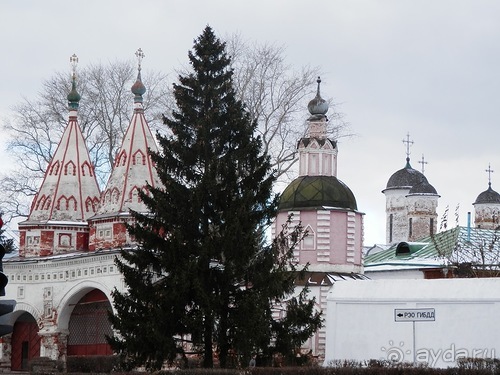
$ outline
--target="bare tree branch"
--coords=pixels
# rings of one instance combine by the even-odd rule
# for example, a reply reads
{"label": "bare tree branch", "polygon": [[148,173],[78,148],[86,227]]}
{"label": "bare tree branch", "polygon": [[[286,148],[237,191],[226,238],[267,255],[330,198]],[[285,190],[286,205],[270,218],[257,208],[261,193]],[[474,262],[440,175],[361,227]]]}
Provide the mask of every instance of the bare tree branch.
{"label": "bare tree branch", "polygon": [[[258,132],[262,139],[265,151],[270,155],[278,177],[289,179],[288,173],[297,160],[296,153],[296,143],[304,134],[306,130],[305,124],[308,114],[305,110],[309,101],[315,96],[317,86],[316,81],[321,74],[320,68],[307,66],[295,70],[285,61],[286,51],[285,46],[278,46],[271,44],[259,44],[246,42],[237,33],[227,37],[227,45],[229,53],[233,59],[234,81],[240,99],[245,103],[250,115],[258,121]],[[337,107],[330,103],[330,125],[328,131],[331,138],[336,140],[345,136],[349,136],[347,123],[343,121],[343,115],[336,111]]]}

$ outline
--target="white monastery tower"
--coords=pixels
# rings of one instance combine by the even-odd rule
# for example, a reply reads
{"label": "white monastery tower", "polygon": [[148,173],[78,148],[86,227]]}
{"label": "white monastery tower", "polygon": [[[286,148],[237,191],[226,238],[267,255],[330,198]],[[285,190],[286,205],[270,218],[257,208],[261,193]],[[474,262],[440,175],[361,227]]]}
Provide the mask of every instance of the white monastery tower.
{"label": "white monastery tower", "polygon": [[494,230],[498,228],[500,220],[499,216],[500,214],[500,194],[495,191],[491,188],[491,174],[493,171],[489,165],[487,171],[489,176],[488,189],[479,194],[474,203],[475,216],[474,221],[475,227],[485,229],[490,229]]}
{"label": "white monastery tower", "polygon": [[28,219],[19,224],[20,240],[20,255],[26,257],[36,257],[84,250],[88,250],[89,229],[87,223],[87,219],[95,214],[99,201],[99,189],[86,145],[80,128],[78,124],[77,115],[80,97],[76,89],[76,75],[75,71],[77,59],[76,55],[72,56],[73,70],[71,91],[68,95],[69,109],[69,118],[68,123],[53,157],[47,168],[42,184],[33,201]]}
{"label": "white monastery tower", "polygon": [[402,140],[407,144],[407,154],[405,167],[395,172],[389,179],[385,189],[382,191],[386,197],[386,243],[391,244],[403,241],[414,241],[437,232],[437,209],[439,196],[436,190],[428,181],[424,174],[412,168],[410,164],[409,147],[413,142],[409,140],[409,133],[406,140]]}
{"label": "white monastery tower", "polygon": [[95,216],[90,219],[90,250],[130,247],[134,245],[134,241],[130,237],[126,229],[125,223],[131,223],[133,219],[130,210],[142,213],[148,212],[145,204],[140,200],[138,192],[146,190],[148,184],[153,187],[159,186],[159,180],[154,166],[150,156],[150,151],[157,152],[157,145],[144,115],[143,98],[146,89],[141,79],[141,61],[144,55],[140,48],[136,53],[139,62],[137,79],[131,89],[134,96],[134,112],[127,130],[123,139],[121,147],[115,158],[112,172],[106,187],[101,196],[100,205]]}

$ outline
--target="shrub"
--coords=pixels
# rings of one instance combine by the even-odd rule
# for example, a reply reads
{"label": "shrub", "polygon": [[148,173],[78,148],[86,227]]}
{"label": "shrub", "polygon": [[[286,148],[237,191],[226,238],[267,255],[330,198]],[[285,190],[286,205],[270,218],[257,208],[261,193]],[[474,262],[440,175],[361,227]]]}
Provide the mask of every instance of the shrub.
{"label": "shrub", "polygon": [[52,374],[59,373],[64,371],[64,362],[59,360],[53,360],[47,357],[38,357],[31,359],[28,365],[30,373],[39,375]]}
{"label": "shrub", "polygon": [[110,373],[118,367],[119,357],[115,356],[67,356],[67,372],[78,373]]}

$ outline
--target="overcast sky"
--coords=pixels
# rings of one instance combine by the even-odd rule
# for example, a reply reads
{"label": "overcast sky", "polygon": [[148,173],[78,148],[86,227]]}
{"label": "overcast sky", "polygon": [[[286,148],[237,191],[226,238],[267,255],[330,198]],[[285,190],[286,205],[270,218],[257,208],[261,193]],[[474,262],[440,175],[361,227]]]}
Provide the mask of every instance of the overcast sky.
{"label": "overcast sky", "polygon": [[[392,173],[405,166],[405,147],[402,141],[408,132],[414,143],[411,149],[411,164],[416,169],[422,169],[418,161],[425,155],[425,175],[441,196],[439,203],[440,216],[448,204],[452,212],[460,203],[460,224],[465,225],[467,214],[478,194],[488,188],[488,163],[497,173],[492,173],[492,188],[500,191],[500,2],[492,0],[317,0],[313,2],[302,0],[155,0],[87,0],[80,2],[45,0],[0,0],[0,76],[0,117],[11,116],[10,108],[24,97],[34,98],[42,83],[56,72],[69,71],[69,56],[76,52],[82,66],[93,63],[132,59],[139,46],[147,54],[142,66],[167,73],[187,63],[187,51],[208,23],[220,37],[237,32],[246,39],[286,46],[288,62],[294,66],[317,65],[322,68],[322,97],[334,100],[357,136],[340,141],[338,159],[338,178],[347,184],[355,194],[359,210],[365,213],[365,245],[385,242],[385,196],[381,193]],[[11,164],[2,146],[0,170],[4,171]]]}

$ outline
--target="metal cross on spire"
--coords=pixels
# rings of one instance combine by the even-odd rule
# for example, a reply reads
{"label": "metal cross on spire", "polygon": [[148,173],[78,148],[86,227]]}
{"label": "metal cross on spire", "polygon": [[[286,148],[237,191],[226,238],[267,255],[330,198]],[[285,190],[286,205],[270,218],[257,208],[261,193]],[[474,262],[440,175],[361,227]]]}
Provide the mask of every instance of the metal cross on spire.
{"label": "metal cross on spire", "polygon": [[424,156],[424,154],[422,154],[422,157],[420,161],[417,162],[420,163],[422,166],[422,174],[424,174],[424,170],[425,164],[429,164],[427,163],[429,162],[425,161]]}
{"label": "metal cross on spire", "polygon": [[488,173],[488,182],[490,188],[491,186],[491,173],[492,173],[495,171],[491,169],[491,166],[489,162],[488,169],[484,170]]}
{"label": "metal cross on spire", "polygon": [[142,60],[145,56],[145,55],[140,47],[136,52],[135,54],[137,58],[138,62],[138,69],[140,72],[141,68],[141,64]]}
{"label": "metal cross on spire", "polygon": [[74,79],[76,75],[76,69],[78,62],[78,58],[76,54],[73,54],[70,58],[70,63],[72,71],[72,75]]}
{"label": "metal cross on spire", "polygon": [[411,146],[414,142],[410,140],[410,135],[408,131],[406,138],[401,141],[406,144],[406,152],[407,160],[409,160],[410,152],[410,148]]}

